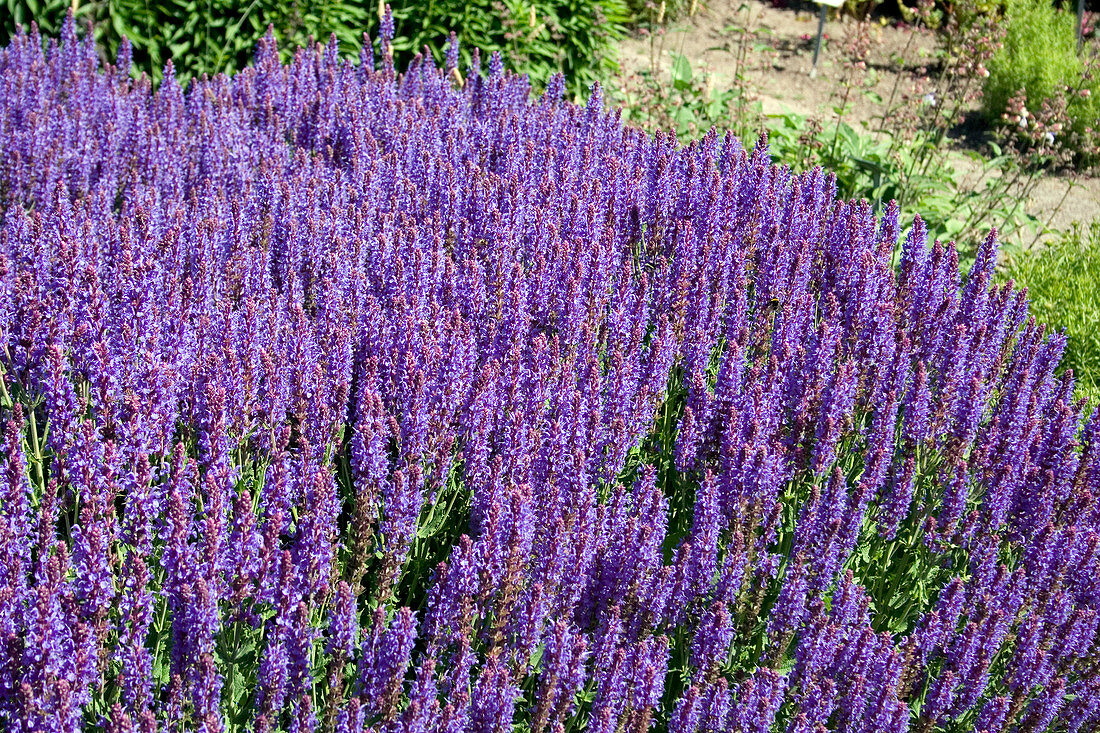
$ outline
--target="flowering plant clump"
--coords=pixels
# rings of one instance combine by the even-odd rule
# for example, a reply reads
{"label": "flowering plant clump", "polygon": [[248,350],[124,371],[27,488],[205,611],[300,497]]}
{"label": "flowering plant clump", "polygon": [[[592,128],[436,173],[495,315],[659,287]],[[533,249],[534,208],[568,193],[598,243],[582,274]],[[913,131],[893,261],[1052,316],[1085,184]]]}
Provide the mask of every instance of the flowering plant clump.
{"label": "flowering plant clump", "polygon": [[1028,320],[1025,294],[991,284],[996,245],[991,234],[964,280],[952,245],[928,244],[918,219],[892,262],[900,231],[896,206],[876,219],[867,204],[836,200],[834,180],[818,169],[798,176],[715,131],[683,148],[669,134],[650,137],[603,110],[598,87],[585,108],[561,102],[561,77],[534,99],[525,78],[504,73],[499,58],[459,74],[454,40],[444,69],[423,58],[398,75],[388,53],[341,62],[333,44],[304,49],[282,66],[270,37],[259,46],[254,68],[179,87],[169,66],[162,86],[131,78],[126,51],[106,69],[69,23],[59,44],[21,33],[0,54],[0,427],[0,728],[12,731],[742,731],[1092,731],[1100,725],[1100,419],[1073,401],[1073,375],[1055,376],[1065,340]]}
{"label": "flowering plant clump", "polygon": [[1056,9],[1053,5],[1029,0],[1013,0],[1007,5],[1004,20],[1004,44],[988,61],[989,76],[983,81],[983,105],[987,119],[999,127],[999,133],[1014,150],[1038,165],[1050,163],[1068,168],[1093,167],[1100,161],[1100,108],[1093,96],[1097,89],[1097,60],[1094,50],[1079,45],[1074,12]]}

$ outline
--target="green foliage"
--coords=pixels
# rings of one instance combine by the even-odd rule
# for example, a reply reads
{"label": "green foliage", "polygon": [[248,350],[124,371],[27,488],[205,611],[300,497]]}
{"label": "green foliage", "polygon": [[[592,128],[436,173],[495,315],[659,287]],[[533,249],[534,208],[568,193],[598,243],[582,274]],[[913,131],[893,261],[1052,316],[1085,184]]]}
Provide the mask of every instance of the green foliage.
{"label": "green foliage", "polygon": [[[1100,127],[1100,104],[1096,95],[1100,90],[1100,82],[1093,78],[1088,62],[1078,53],[1076,37],[1076,16],[1069,11],[1056,9],[1048,0],[1010,0],[1006,10],[1007,29],[1003,47],[990,61],[984,89],[983,104],[986,116],[992,121],[1001,121],[1011,106],[1012,98],[1023,89],[1026,95],[1026,107],[1032,118],[1040,114],[1045,104],[1065,105],[1064,116],[1071,132],[1082,139],[1081,147],[1093,137],[1093,131]],[[1018,124],[1015,115],[1010,113],[1009,125]]]}
{"label": "green foliage", "polygon": [[1007,21],[1007,32],[1001,52],[994,56],[985,88],[987,110],[996,118],[1003,111],[1010,96],[1022,87],[1028,89],[1028,102],[1036,106],[1042,98],[1051,96],[1057,83],[1071,81],[1080,73],[1081,65],[1076,53],[1073,16],[1055,9],[1048,0],[1015,0],[1008,6]]}
{"label": "green foliage", "polygon": [[[89,23],[106,60],[113,60],[123,36],[131,40],[135,65],[158,80],[167,61],[172,58],[178,78],[232,71],[249,63],[257,43],[271,24],[286,56],[313,38],[325,41],[335,33],[344,54],[357,55],[364,33],[377,34],[379,4],[368,0],[322,0],[307,2],[288,0],[95,0],[76,4],[76,17],[81,26]],[[438,61],[443,59],[445,41],[452,30],[459,34],[466,62],[475,46],[487,54],[499,50],[512,67],[528,73],[537,86],[562,70],[574,96],[586,96],[590,83],[617,70],[613,42],[623,36],[630,13],[625,0],[431,0],[420,2],[398,2],[392,3],[397,35],[393,44],[399,69],[427,45]],[[34,20],[45,35],[58,35],[70,2],[66,0],[0,0],[0,45],[5,45],[19,23],[27,27]]]}
{"label": "green foliage", "polygon": [[[0,45],[6,46],[17,24],[29,28],[31,22],[37,22],[42,32],[52,37],[60,36],[60,24],[64,19],[66,11],[72,4],[69,0],[3,0],[0,25]],[[96,12],[97,6],[90,4],[83,4],[76,7],[76,18],[81,22]]]}
{"label": "green foliage", "polygon": [[530,76],[535,85],[542,85],[556,72],[563,71],[573,97],[585,98],[592,83],[618,70],[613,42],[623,37],[630,13],[625,0],[430,0],[410,2],[391,2],[397,34],[393,47],[400,54],[411,55],[427,46],[438,60],[442,58],[442,40],[453,30],[459,34],[464,59],[468,64],[472,48],[479,48],[483,54],[500,51],[507,65]]}
{"label": "green foliage", "polygon": [[910,24],[921,24],[933,29],[952,31],[951,25],[956,29],[969,27],[981,16],[1001,16],[1004,12],[1006,0],[908,0],[914,4],[910,5],[904,0],[897,0],[897,11],[903,21]]}
{"label": "green foliage", "polygon": [[666,77],[655,60],[664,54],[664,34],[659,45],[656,40],[657,34],[650,28],[650,67],[620,80],[620,88],[611,90],[611,98],[623,107],[623,121],[650,129],[673,130],[680,138],[700,136],[713,126],[730,129],[741,139],[746,140],[756,135],[762,112],[759,102],[750,94],[749,63],[750,52],[769,48],[766,44],[756,42],[756,37],[770,31],[755,27],[751,6],[741,3],[732,22],[718,32],[723,42],[709,50],[725,50],[732,54],[733,62],[728,70],[732,78],[729,83],[716,83],[716,76],[706,71],[694,70],[687,56],[678,52],[670,52],[672,63]]}
{"label": "green foliage", "polygon": [[1028,289],[1032,316],[1056,329],[1066,329],[1068,345],[1062,364],[1065,368],[1072,368],[1077,379],[1078,396],[1090,398],[1094,406],[1100,402],[1100,303],[1096,295],[1100,277],[1100,221],[1094,221],[1085,231],[1078,227],[1047,247],[1024,253],[1010,259],[1004,272],[1005,277],[1014,279],[1017,285]]}
{"label": "green foliage", "polygon": [[[617,100],[623,107],[623,121],[652,129],[674,130],[680,138],[696,137],[704,133],[713,125],[724,125],[736,120],[755,120],[758,105],[751,104],[735,87],[716,87],[712,76],[694,71],[688,58],[684,54],[674,53],[672,65],[668,79],[649,70],[644,70],[617,90]],[[746,127],[733,131],[743,137],[755,131]]]}
{"label": "green foliage", "polygon": [[967,153],[979,170],[966,175],[957,167],[965,155],[947,150],[928,138],[905,140],[883,133],[876,135],[856,129],[842,120],[826,126],[798,114],[773,116],[768,128],[772,160],[802,170],[819,165],[837,176],[838,193],[845,198],[868,199],[879,211],[884,203],[897,200],[905,221],[918,213],[926,223],[930,237],[944,241],[957,240],[965,264],[972,249],[985,237],[990,227],[996,226],[1001,233],[1002,247],[1017,248],[1020,234],[1042,229],[1042,222],[1021,208],[1020,188],[1027,190],[1036,182],[1034,172],[1022,167],[1016,159],[993,146],[993,157],[986,159],[974,152]]}
{"label": "green foliage", "polygon": [[[129,38],[133,46],[133,60],[138,69],[147,71],[158,81],[166,64],[171,58],[178,78],[184,80],[197,75],[231,71],[245,66],[251,59],[257,43],[271,24],[286,55],[295,47],[307,44],[310,37],[325,41],[334,33],[346,51],[358,51],[362,31],[377,28],[377,19],[366,5],[329,0],[301,4],[294,0],[257,0],[248,4],[237,0],[94,0],[76,6],[75,16],[81,26],[89,24],[106,60],[113,60],[122,38]],[[34,20],[45,35],[57,35],[70,3],[59,0],[3,0],[8,12],[0,30],[0,45],[6,44],[18,23],[27,26]]]}
{"label": "green foliage", "polygon": [[836,175],[839,195],[845,198],[866,198],[877,206],[901,195],[899,185],[903,177],[901,168],[904,161],[898,156],[892,156],[889,142],[884,140],[877,141],[869,135],[862,134],[846,122],[838,121],[835,126],[823,127],[801,115],[785,114],[774,117],[768,128],[771,153],[774,160],[801,170],[819,165]]}

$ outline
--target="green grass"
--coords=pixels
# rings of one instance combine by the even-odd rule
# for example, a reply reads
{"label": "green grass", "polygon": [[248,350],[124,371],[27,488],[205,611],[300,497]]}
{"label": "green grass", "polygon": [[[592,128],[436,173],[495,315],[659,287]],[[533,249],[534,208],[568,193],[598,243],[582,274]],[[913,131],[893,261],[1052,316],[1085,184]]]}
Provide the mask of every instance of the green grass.
{"label": "green grass", "polygon": [[1072,368],[1077,380],[1077,395],[1089,398],[1093,405],[1100,403],[1100,276],[1100,221],[1095,221],[1086,229],[1077,227],[1049,246],[1018,255],[1008,262],[1004,274],[1016,281],[1017,285],[1028,288],[1031,305],[1030,311],[1038,321],[1067,332],[1068,346],[1062,363],[1064,368]]}

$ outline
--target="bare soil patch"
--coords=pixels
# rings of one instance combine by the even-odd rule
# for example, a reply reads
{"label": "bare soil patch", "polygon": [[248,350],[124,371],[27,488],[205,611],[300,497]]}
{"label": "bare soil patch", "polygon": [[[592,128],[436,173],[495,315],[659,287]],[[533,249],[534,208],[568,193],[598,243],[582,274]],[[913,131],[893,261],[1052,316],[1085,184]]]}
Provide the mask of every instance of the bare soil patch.
{"label": "bare soil patch", "polygon": [[[739,72],[765,115],[793,113],[836,120],[832,110],[840,104],[844,93],[845,38],[851,31],[850,21],[829,18],[815,76],[811,75],[814,40],[818,24],[817,5],[805,4],[782,8],[757,0],[714,0],[706,5],[700,3],[694,16],[680,18],[668,23],[663,36],[636,35],[620,44],[620,62],[624,76],[647,69],[668,75],[675,53],[688,57],[695,73],[708,73],[715,88],[733,83]],[[887,24],[875,24],[861,91],[854,87],[847,101],[845,120],[854,127],[872,131],[878,129],[886,102],[911,90],[917,77],[934,65],[935,38],[929,31]],[[1100,177],[1062,172],[1044,175],[1024,205],[1029,213],[1061,230],[1100,217]],[[979,167],[965,152],[972,151],[987,153],[988,132],[976,107],[966,111],[966,121],[951,133],[952,165],[965,174],[976,173]],[[748,33],[749,45],[744,64],[738,64],[743,34]],[[1068,195],[1065,190],[1075,181]]]}

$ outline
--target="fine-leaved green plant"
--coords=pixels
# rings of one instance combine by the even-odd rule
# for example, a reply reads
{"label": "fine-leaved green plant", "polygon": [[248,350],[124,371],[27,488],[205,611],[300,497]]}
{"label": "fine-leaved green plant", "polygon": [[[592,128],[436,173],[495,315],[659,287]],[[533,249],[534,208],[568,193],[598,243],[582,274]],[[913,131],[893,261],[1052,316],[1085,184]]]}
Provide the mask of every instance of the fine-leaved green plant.
{"label": "fine-leaved green plant", "polygon": [[1001,122],[1025,135],[1043,114],[1045,106],[1059,110],[1058,121],[1047,122],[1040,135],[1048,135],[1071,148],[1084,162],[1093,163],[1097,161],[1096,134],[1100,126],[1100,103],[1095,95],[1100,91],[1100,83],[1094,78],[1089,45],[1079,52],[1075,32],[1076,18],[1072,12],[1057,9],[1047,0],[1013,0],[1007,4],[1005,22],[1006,32],[1003,47],[989,62],[989,75],[984,85],[983,108],[989,121]]}
{"label": "fine-leaved green plant", "polygon": [[1017,285],[1028,289],[1031,313],[1037,320],[1059,330],[1066,329],[1068,344],[1062,363],[1064,367],[1073,369],[1077,382],[1078,395],[1090,398],[1094,404],[1100,403],[1100,304],[1097,300],[1096,293],[1100,278],[1100,221],[1094,221],[1087,228],[1078,226],[1061,238],[1042,248],[1020,254],[1010,259],[1004,272],[1005,277],[1014,279]]}

